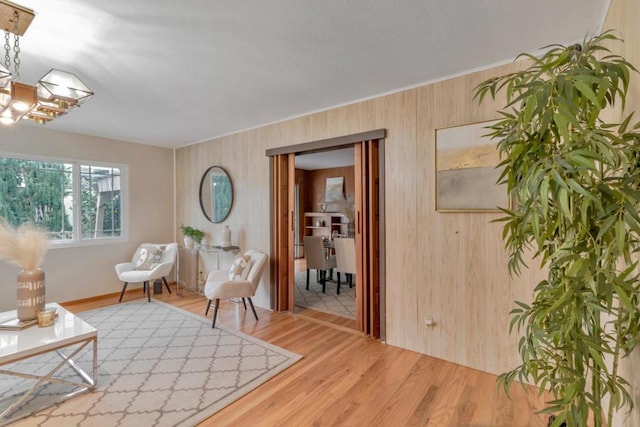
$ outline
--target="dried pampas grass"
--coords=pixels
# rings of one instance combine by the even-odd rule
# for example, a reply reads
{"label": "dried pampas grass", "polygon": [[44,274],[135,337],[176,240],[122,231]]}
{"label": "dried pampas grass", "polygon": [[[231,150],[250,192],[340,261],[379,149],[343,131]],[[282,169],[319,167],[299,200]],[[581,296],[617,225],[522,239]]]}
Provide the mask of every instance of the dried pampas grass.
{"label": "dried pampas grass", "polygon": [[25,270],[30,270],[38,268],[42,261],[49,247],[49,241],[47,236],[44,232],[30,224],[23,224],[19,228],[15,229],[3,219],[0,219],[0,258]]}

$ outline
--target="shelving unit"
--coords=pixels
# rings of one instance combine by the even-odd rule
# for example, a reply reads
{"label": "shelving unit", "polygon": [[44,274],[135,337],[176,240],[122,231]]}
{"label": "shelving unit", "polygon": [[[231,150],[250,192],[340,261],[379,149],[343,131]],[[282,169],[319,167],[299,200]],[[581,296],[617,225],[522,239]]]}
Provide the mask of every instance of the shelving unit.
{"label": "shelving unit", "polygon": [[346,216],[340,213],[330,212],[305,212],[304,235],[311,236],[318,236],[331,237],[334,230],[341,234],[347,234],[347,220]]}

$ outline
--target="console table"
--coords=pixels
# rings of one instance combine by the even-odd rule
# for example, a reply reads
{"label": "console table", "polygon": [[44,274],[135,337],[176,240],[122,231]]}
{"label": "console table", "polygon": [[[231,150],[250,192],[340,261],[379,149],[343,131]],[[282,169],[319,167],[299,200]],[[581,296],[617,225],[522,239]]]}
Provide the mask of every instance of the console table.
{"label": "console table", "polygon": [[[180,246],[178,250],[177,273],[177,281],[183,283],[185,288],[192,291],[200,294],[203,292],[207,274],[211,271],[220,269],[221,265],[220,258],[222,254],[227,253],[236,254],[240,252],[240,248],[236,246],[223,247],[219,246],[202,245],[197,247],[188,248]],[[211,263],[212,257],[215,261],[215,265]]]}
{"label": "console table", "polygon": [[[55,303],[49,303],[46,308],[57,308],[57,317],[53,326],[40,328],[36,325],[17,331],[0,330],[0,377],[6,376],[31,380],[36,383],[25,390],[11,390],[12,381],[0,380],[0,395],[6,396],[0,399],[0,426],[6,425],[16,420],[30,415],[44,408],[82,393],[95,390],[97,382],[97,330],[81,319]],[[13,363],[32,358],[48,353],[54,353],[61,357],[43,360],[41,364],[46,365],[46,373],[25,372],[18,371],[20,365],[12,365]],[[46,399],[34,399],[38,404],[32,403],[29,398],[40,389],[50,383],[61,384],[70,387],[66,394],[55,394]],[[86,353],[84,349],[92,343],[93,362],[91,375],[87,374],[73,358]],[[76,380],[55,376],[67,366],[71,367],[81,378]],[[4,321],[16,317],[16,310],[0,313],[0,319]],[[64,349],[75,345],[65,355]]]}

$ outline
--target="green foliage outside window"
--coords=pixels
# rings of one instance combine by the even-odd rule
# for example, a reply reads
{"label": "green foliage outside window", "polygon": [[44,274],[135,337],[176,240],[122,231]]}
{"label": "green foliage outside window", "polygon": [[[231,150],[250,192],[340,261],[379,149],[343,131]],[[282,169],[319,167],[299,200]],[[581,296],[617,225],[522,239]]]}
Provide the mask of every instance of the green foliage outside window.
{"label": "green foliage outside window", "polygon": [[[30,223],[48,231],[51,240],[69,240],[74,238],[74,207],[79,205],[74,202],[74,197],[80,200],[79,212],[80,232],[78,239],[89,239],[105,237],[117,237],[121,235],[121,203],[120,172],[118,168],[79,165],[72,163],[37,161],[12,158],[0,158],[0,215],[15,227],[25,223]],[[80,168],[80,194],[75,196],[73,187],[74,168]]]}

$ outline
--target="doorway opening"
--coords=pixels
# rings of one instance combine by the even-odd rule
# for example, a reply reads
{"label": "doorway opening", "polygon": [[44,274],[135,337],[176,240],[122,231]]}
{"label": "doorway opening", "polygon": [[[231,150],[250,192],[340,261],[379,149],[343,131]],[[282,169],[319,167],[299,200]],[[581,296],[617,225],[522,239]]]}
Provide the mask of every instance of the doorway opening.
{"label": "doorway opening", "polygon": [[[294,253],[295,259],[294,274],[294,288],[295,312],[307,316],[356,329],[356,294],[354,285],[355,263],[355,250],[342,251],[342,246],[333,243],[348,243],[353,250],[354,246],[353,224],[355,220],[355,148],[349,147],[319,152],[295,154],[294,212]],[[304,240],[310,237],[321,238],[323,249],[320,260],[309,255]],[[339,242],[338,239],[348,239]]]}
{"label": "doorway opening", "polygon": [[[352,288],[355,294],[355,329],[370,336],[384,339],[384,174],[384,147],[385,129],[268,150],[266,154],[270,157],[271,187],[272,241],[271,258],[271,308],[278,311],[293,311],[296,304],[295,295],[296,270],[294,262],[301,246],[298,240],[306,235],[324,234],[328,242],[338,235],[345,237],[341,244],[352,238],[355,249],[355,271]],[[340,200],[326,197],[328,191],[334,192],[336,183],[344,185],[343,180],[326,180],[327,185],[324,190],[316,190],[326,195],[323,201],[312,200],[306,204],[304,209],[296,208],[304,203],[300,185],[296,186],[296,157],[343,149],[353,149],[353,221],[341,219],[337,212],[326,212],[328,202]],[[349,289],[347,284],[341,285],[341,289]],[[316,266],[317,271],[326,270]],[[347,194],[342,192],[345,202]],[[333,284],[324,283],[327,288]]]}

